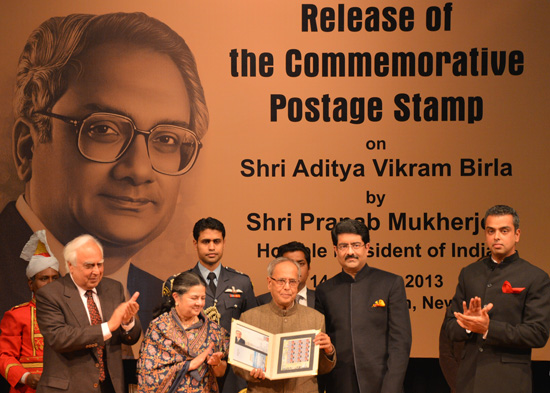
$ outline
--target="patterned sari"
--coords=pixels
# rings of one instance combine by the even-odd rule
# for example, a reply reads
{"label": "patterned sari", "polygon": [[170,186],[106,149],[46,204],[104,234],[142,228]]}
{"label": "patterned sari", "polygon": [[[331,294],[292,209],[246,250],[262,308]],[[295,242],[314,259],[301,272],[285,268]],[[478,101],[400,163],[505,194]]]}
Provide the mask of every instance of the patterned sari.
{"label": "patterned sari", "polygon": [[175,381],[179,386],[174,386],[173,391],[194,393],[203,392],[218,392],[218,386],[212,368],[205,362],[196,370],[188,371],[190,361],[206,349],[210,343],[214,342],[213,352],[222,352],[226,355],[228,350],[229,340],[227,332],[221,327],[207,319],[202,312],[199,316],[199,322],[185,330],[175,310],[175,308],[152,321],[141,346],[140,357],[138,363],[138,393],[167,393]]}

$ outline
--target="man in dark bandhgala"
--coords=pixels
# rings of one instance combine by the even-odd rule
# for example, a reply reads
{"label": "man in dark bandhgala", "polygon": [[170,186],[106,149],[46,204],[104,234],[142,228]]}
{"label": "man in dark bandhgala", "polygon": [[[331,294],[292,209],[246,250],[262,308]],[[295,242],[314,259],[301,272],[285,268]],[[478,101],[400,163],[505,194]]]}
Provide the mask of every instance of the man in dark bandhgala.
{"label": "man in dark bandhgala", "polygon": [[450,340],[464,342],[464,349],[456,380],[456,393],[480,392],[489,393],[532,392],[531,359],[532,348],[542,347],[547,343],[550,332],[550,279],[547,273],[523,259],[519,255],[516,246],[520,239],[519,216],[513,208],[505,205],[495,205],[487,211],[484,218],[485,234],[485,242],[490,251],[489,255],[467,266],[461,270],[456,291],[446,315],[445,330]]}
{"label": "man in dark bandhgala", "polygon": [[367,265],[370,238],[368,229],[363,222],[347,219],[336,224],[331,235],[338,262],[342,267],[342,272],[316,287],[316,309],[325,315],[326,329],[336,349],[338,360],[336,366],[324,380],[327,393],[402,393],[404,379],[408,363],[412,339],[409,313],[404,284],[402,277]]}

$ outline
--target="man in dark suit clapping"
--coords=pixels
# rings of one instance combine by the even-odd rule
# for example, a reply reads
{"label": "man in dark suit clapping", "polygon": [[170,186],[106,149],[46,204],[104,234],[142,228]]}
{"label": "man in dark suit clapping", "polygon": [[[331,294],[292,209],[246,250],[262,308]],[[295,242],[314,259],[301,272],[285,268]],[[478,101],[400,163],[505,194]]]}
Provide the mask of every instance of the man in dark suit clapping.
{"label": "man in dark suit clapping", "polygon": [[531,349],[546,346],[550,332],[550,280],[548,273],[533,265],[520,257],[516,246],[520,239],[519,216],[513,208],[503,205],[496,205],[487,211],[485,217],[485,242],[490,251],[489,255],[463,268],[459,276],[457,288],[450,307],[446,313],[445,330],[450,340],[464,342],[464,348],[456,380],[456,392],[461,393],[485,392],[512,393],[532,391],[531,362]]}

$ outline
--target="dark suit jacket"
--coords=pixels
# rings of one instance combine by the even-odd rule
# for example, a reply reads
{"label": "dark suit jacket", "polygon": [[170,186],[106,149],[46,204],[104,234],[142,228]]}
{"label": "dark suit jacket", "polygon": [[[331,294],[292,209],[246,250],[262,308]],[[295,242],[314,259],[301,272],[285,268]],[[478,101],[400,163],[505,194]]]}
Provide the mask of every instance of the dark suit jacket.
{"label": "dark suit jacket", "polygon": [[127,288],[131,297],[136,291],[140,292],[138,302],[140,307],[138,313],[141,324],[145,331],[146,331],[152,319],[153,312],[156,307],[159,306],[162,300],[162,289],[163,281],[147,272],[140,269],[132,264],[130,264],[127,281]]}
{"label": "dark suit jacket", "polygon": [[[97,359],[96,350],[97,345],[105,345],[106,363],[116,393],[125,393],[121,351],[121,344],[132,345],[138,341],[142,328],[137,318],[134,328],[127,332],[121,327],[112,333],[112,337],[105,342],[100,325],[90,325],[84,304],[71,277],[67,275],[41,288],[36,294],[37,318],[40,330],[44,337],[44,367],[37,391],[39,393],[66,391],[82,393],[98,393],[98,388],[93,386],[99,382],[99,370],[96,366]],[[104,321],[109,320],[115,308],[125,300],[122,285],[118,282],[104,277],[97,287],[96,286]]]}
{"label": "dark suit jacket", "polygon": [[452,341],[449,339],[445,330],[445,318],[440,331],[439,340],[439,362],[441,370],[448,385],[450,387],[451,393],[456,393],[456,380],[459,366],[464,347],[464,341]]}
{"label": "dark suit jacket", "polygon": [[[268,292],[263,294],[256,297],[257,303],[258,301],[258,305],[262,305],[270,303],[272,301],[272,297],[270,292]],[[315,291],[308,288],[307,291],[307,306],[313,308],[315,307]]]}
{"label": "dark suit jacket", "polygon": [[[363,269],[357,273],[355,279],[343,271],[316,287],[316,309],[325,315],[326,331],[336,349],[338,361],[335,367],[328,376],[326,388],[328,393],[358,393],[357,382],[361,393],[401,393],[408,363],[412,339],[409,313],[403,278],[397,275],[365,265]],[[376,307],[382,300],[385,305]]]}
{"label": "dark suit jacket", "polygon": [[31,229],[20,215],[15,206],[15,202],[9,202],[0,214],[0,249],[2,254],[0,258],[0,293],[0,321],[4,313],[16,305],[22,304],[30,299],[31,293],[27,285],[26,268],[29,263],[20,258],[21,251],[28,240],[33,233]]}
{"label": "dark suit jacket", "polygon": [[[491,257],[487,257],[466,267],[460,272],[458,285],[445,321],[445,330],[452,341],[466,341],[457,376],[457,393],[495,392],[507,393],[531,392],[531,349],[545,346],[550,333],[550,280],[547,273],[519,257],[517,252],[498,264],[492,262]],[[490,322],[487,336],[484,341],[481,334],[469,333],[458,325],[453,312],[463,312],[462,302],[467,301],[476,296],[480,296],[483,305],[493,302],[493,309],[489,312]],[[505,293],[502,286],[506,280],[515,288],[525,288],[518,293]]]}

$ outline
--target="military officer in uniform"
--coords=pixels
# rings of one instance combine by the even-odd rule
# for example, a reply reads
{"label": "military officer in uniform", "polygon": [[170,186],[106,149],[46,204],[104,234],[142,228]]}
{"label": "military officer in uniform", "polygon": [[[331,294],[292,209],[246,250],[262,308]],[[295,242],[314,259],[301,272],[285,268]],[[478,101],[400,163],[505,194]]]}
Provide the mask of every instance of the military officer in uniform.
{"label": "military officer in uniform", "polygon": [[[220,261],[223,255],[225,240],[225,228],[222,222],[214,218],[208,217],[200,220],[195,224],[193,230],[194,244],[196,248],[199,260],[196,266],[191,270],[205,279],[207,284],[206,293],[205,314],[230,332],[232,318],[238,319],[242,313],[256,306],[257,304],[250,278],[245,274],[223,265]],[[223,383],[223,393],[229,393],[238,392],[246,385],[244,380],[237,380],[231,370],[227,372],[225,381],[219,381]]]}
{"label": "military officer in uniform", "polygon": [[32,235],[23,250],[21,257],[29,262],[26,271],[29,287],[33,295],[30,301],[19,305],[6,312],[0,326],[0,372],[11,386],[10,393],[33,393],[41,376],[43,365],[43,354],[44,342],[36,320],[36,306],[34,294],[38,289],[59,277],[59,264],[56,258],[50,255],[49,247],[47,246],[45,230],[41,230]]}

